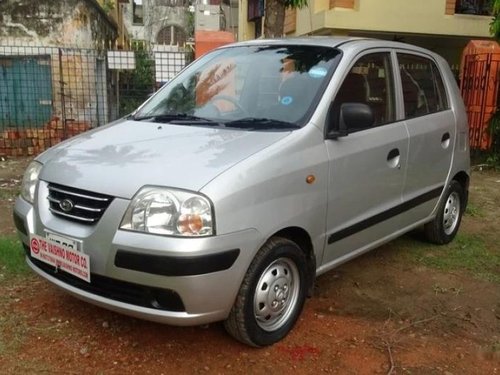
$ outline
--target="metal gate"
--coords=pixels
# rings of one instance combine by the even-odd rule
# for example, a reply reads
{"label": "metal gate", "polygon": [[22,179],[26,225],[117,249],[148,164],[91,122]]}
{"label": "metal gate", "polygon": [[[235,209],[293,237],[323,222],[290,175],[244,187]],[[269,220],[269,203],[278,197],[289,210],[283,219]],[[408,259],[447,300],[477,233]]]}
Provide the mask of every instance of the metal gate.
{"label": "metal gate", "polygon": [[0,44],[0,156],[35,155],[65,139],[95,127],[103,125],[134,110],[165,82],[169,80],[190,61],[192,53],[173,46],[142,46],[129,51],[112,51],[63,47],[49,47],[33,45],[26,46],[4,45]]}

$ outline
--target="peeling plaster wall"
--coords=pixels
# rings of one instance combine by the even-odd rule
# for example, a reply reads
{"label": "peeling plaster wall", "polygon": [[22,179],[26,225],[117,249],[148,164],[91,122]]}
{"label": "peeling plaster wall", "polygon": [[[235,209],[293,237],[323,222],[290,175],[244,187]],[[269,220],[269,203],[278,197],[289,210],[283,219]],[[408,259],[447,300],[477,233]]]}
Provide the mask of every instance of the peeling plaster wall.
{"label": "peeling plaster wall", "polygon": [[[107,85],[108,73],[103,53],[93,49],[84,49],[26,46],[0,46],[0,56],[18,58],[40,56],[47,58],[50,66],[52,85],[51,116],[50,122],[43,127],[46,128],[56,120],[61,127],[56,130],[66,130],[65,126],[77,124],[76,129],[83,131],[93,127],[106,124],[109,120],[109,109]],[[20,82],[33,79],[31,71],[19,71],[17,78]],[[14,127],[26,129],[41,127],[27,123],[25,124],[13,124]],[[67,136],[75,135],[74,126],[70,132],[66,133]],[[0,106],[10,106],[0,101]],[[10,94],[8,100],[16,100]],[[30,96],[29,100],[36,100]]]}
{"label": "peeling plaster wall", "polygon": [[98,9],[94,0],[2,0],[0,4],[0,43],[19,44],[34,43],[46,46],[68,46],[84,48],[101,48],[108,45],[115,40],[117,35],[116,26]]}
{"label": "peeling plaster wall", "polygon": [[[9,123],[0,128],[0,153],[10,151],[18,155],[25,154],[35,154],[65,138],[92,127],[104,124],[109,121],[109,109],[107,83],[110,77],[105,64],[105,50],[111,46],[117,35],[116,26],[100,9],[94,0],[0,0],[0,56],[22,60],[24,56],[49,56],[52,86],[51,117],[47,124],[41,125],[28,122],[23,124]],[[4,113],[12,108],[16,108],[15,103],[21,100],[7,91],[7,98],[10,104],[2,102]],[[21,82],[33,79],[29,71],[19,70],[16,79]],[[33,100],[38,101],[34,96]]]}

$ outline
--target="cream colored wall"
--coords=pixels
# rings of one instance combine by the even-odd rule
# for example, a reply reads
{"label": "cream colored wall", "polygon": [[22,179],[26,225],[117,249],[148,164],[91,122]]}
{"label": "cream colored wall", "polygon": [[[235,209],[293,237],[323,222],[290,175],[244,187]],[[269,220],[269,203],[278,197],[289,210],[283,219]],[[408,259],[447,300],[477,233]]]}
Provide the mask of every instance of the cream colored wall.
{"label": "cream colored wall", "polygon": [[325,0],[310,0],[310,8],[301,9],[298,13],[296,34],[301,35],[311,32],[311,23],[313,31],[326,29],[395,32],[402,33],[435,34],[455,36],[482,37],[489,37],[489,24],[492,18],[488,16],[460,15],[445,15],[446,0],[356,0],[355,9],[336,8],[317,12],[325,7]]}
{"label": "cream colored wall", "polygon": [[[295,35],[303,35],[311,32],[331,34],[333,29],[337,35],[347,34],[349,30],[380,32],[460,36],[465,36],[469,38],[479,38],[489,37],[489,24],[492,18],[488,16],[462,15],[445,15],[446,0],[356,0],[354,9],[337,8],[329,9],[329,0],[309,0],[309,7],[297,11],[297,27]],[[240,41],[254,39],[255,31],[254,22],[247,22],[247,0],[241,0],[239,8],[239,29],[238,36]]]}
{"label": "cream colored wall", "polygon": [[313,10],[314,8],[314,12],[316,12],[325,11],[329,9],[330,5],[330,0],[312,0],[308,2],[313,5],[312,6]]}
{"label": "cream colored wall", "polygon": [[254,39],[255,33],[255,22],[247,22],[248,12],[248,5],[247,0],[240,0],[239,7],[238,6],[239,11],[238,22],[238,41],[242,41]]}

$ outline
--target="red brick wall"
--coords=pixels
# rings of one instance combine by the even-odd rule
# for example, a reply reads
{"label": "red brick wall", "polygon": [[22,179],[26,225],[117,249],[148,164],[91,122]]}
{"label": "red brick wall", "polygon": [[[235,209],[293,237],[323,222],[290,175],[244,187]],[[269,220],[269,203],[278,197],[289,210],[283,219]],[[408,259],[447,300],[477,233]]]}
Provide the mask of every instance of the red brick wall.
{"label": "red brick wall", "polygon": [[81,133],[90,129],[90,124],[86,122],[71,121],[67,121],[65,126],[59,118],[54,118],[42,128],[10,129],[0,131],[0,156],[34,156],[55,145],[63,140]]}

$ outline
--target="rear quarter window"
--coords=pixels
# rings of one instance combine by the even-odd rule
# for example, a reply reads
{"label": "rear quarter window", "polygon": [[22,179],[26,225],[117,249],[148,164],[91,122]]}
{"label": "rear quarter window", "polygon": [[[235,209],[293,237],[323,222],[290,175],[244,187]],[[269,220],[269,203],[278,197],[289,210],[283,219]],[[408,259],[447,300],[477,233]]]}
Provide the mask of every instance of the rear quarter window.
{"label": "rear quarter window", "polygon": [[412,118],[429,114],[449,109],[449,106],[443,81],[439,70],[434,61],[424,57],[410,54],[398,53],[399,70],[401,78],[405,111],[405,118]]}

